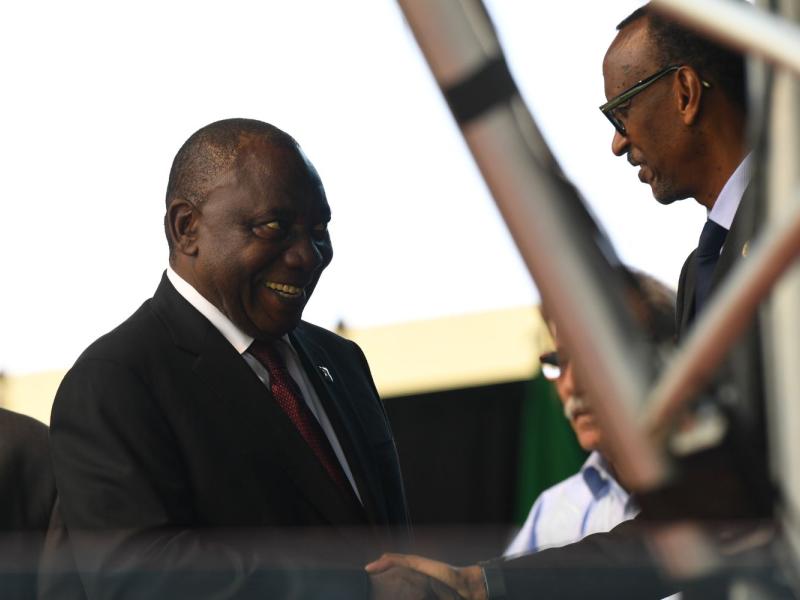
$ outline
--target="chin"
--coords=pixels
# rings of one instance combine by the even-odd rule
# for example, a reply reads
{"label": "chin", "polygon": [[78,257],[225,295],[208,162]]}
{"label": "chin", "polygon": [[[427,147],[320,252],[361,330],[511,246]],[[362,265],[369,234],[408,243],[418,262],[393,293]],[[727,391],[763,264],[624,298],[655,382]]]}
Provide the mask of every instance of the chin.
{"label": "chin", "polygon": [[664,198],[657,196],[654,194],[655,199],[662,205],[669,205],[679,199],[676,198],[672,198],[670,197]]}
{"label": "chin", "polygon": [[579,444],[584,451],[589,452],[595,451],[599,448],[600,444],[600,436],[593,433],[586,433],[578,437]]}
{"label": "chin", "polygon": [[666,189],[651,185],[652,194],[656,201],[663,205],[669,205],[676,201],[684,199],[688,197],[688,194],[683,194],[667,187]]}

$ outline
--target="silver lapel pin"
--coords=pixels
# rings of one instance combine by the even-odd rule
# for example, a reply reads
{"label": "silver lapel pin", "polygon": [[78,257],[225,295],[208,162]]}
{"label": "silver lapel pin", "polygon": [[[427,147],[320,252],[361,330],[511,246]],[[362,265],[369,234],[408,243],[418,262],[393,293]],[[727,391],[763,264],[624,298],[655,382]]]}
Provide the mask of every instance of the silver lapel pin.
{"label": "silver lapel pin", "polygon": [[328,368],[322,365],[318,365],[317,367],[322,375],[324,379],[330,383],[333,383],[333,378]]}

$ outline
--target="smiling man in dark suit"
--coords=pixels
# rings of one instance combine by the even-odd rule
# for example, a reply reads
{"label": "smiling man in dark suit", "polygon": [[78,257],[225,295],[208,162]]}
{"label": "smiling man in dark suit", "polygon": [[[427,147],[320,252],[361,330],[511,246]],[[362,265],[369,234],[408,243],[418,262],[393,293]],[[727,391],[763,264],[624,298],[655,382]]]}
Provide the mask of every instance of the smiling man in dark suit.
{"label": "smiling man in dark suit", "polygon": [[241,118],[212,123],[191,136],[174,159],[167,190],[165,224],[170,251],[169,266],[156,292],[128,320],[87,348],[67,375],[58,392],[52,413],[52,453],[63,518],[74,546],[77,565],[89,598],[290,597],[359,598],[369,594],[368,577],[358,567],[377,547],[397,546],[407,536],[407,512],[395,444],[363,353],[354,343],[301,320],[302,310],[333,253],[327,226],[332,215],[318,174],[292,137],[269,124]]}

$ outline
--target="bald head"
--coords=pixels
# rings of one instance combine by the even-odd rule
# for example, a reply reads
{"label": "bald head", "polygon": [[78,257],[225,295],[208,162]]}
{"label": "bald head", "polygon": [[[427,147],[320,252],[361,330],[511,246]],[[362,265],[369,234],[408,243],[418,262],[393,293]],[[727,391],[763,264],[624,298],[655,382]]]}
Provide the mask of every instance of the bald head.
{"label": "bald head", "polygon": [[[166,204],[167,210],[175,199],[182,199],[197,207],[202,207],[222,174],[232,169],[238,169],[248,157],[248,150],[253,144],[266,142],[277,147],[298,148],[297,143],[290,135],[270,124],[258,120],[236,118],[218,121],[205,126],[190,136],[176,154],[170,172],[166,195]],[[165,222],[167,239],[171,254],[173,249],[173,241]]]}

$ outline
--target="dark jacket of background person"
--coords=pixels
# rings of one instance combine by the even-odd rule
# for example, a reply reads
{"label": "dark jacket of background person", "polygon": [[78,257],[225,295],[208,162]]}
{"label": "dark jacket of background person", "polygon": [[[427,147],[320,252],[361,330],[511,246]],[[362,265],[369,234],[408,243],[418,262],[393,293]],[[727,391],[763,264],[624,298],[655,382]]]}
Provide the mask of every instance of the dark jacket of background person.
{"label": "dark jacket of background person", "polygon": [[0,408],[0,598],[26,599],[35,597],[37,566],[56,493],[48,448],[48,431],[46,426],[34,419]]}

